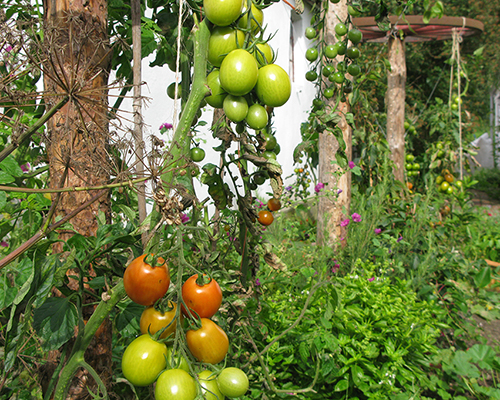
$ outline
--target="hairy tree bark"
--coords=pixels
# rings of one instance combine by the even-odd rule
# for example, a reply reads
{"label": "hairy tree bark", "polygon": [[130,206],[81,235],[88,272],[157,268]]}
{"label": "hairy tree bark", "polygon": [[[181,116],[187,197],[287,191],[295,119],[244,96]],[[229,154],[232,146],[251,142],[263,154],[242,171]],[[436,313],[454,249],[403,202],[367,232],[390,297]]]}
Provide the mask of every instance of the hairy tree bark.
{"label": "hairy tree bark", "polygon": [[[100,185],[109,182],[110,170],[107,148],[108,143],[107,88],[110,54],[107,33],[107,0],[44,0],[44,50],[43,61],[45,92],[45,101],[48,107],[59,101],[62,95],[70,96],[70,100],[47,124],[47,150],[50,172],[50,184],[51,188]],[[107,319],[100,328],[86,354],[87,361],[97,372],[105,384],[111,381],[111,325]],[[70,220],[74,230],[59,231],[59,238],[65,241],[74,235],[74,231],[86,236],[95,235],[98,227],[97,216],[100,211],[109,219],[109,203],[107,197],[103,197]],[[66,215],[89,199],[93,194],[82,191],[62,194],[56,210],[56,217]],[[80,372],[75,379],[69,393],[69,399],[90,398],[86,387],[96,385],[85,370]],[[86,321],[94,311],[94,306],[83,306],[83,316]],[[58,363],[59,353],[50,354],[51,363],[47,364],[48,370]],[[70,284],[71,289],[78,290],[78,280],[71,279]],[[63,243],[56,243],[54,252],[62,252]],[[95,296],[83,300],[84,304],[95,302]],[[87,271],[91,277],[94,271]]]}
{"label": "hairy tree bark", "polygon": [[404,40],[396,36],[390,36],[388,45],[390,68],[388,75],[388,88],[386,96],[387,114],[387,139],[391,153],[391,157],[394,164],[394,178],[404,183],[404,150],[405,140],[404,136],[405,106],[405,90],[407,72],[406,71],[405,46]]}
{"label": "hairy tree bark", "polygon": [[[345,237],[346,227],[341,227],[340,222],[349,216],[351,197],[351,172],[347,169],[339,178],[339,173],[343,172],[338,165],[333,163],[336,154],[339,149],[339,142],[332,133],[326,131],[319,134],[319,169],[318,173],[319,181],[325,184],[327,189],[337,188],[342,190],[338,197],[335,191],[329,196],[321,196],[318,205],[317,242],[324,246],[336,246],[341,238]],[[342,0],[336,4],[329,4],[329,8],[326,21],[326,41],[333,44],[336,40],[334,27],[340,20],[344,21],[347,17],[347,0]],[[340,102],[336,111],[342,118],[338,125],[342,132],[346,147],[345,151],[348,159],[352,159],[352,131],[343,115],[349,111],[349,104],[345,102]],[[335,105],[336,100],[332,97],[326,106],[330,107]],[[341,62],[343,57],[339,56],[336,61]]]}

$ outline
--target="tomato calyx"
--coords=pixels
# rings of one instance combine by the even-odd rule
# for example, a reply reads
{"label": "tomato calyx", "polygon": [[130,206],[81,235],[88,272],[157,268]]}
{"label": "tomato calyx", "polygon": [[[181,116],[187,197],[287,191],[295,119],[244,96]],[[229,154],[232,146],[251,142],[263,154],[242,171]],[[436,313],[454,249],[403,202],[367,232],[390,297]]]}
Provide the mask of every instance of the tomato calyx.
{"label": "tomato calyx", "polygon": [[160,256],[155,254],[150,253],[144,258],[144,262],[151,266],[152,268],[159,267],[163,266],[165,263],[165,261],[161,262],[160,260],[161,258]]}

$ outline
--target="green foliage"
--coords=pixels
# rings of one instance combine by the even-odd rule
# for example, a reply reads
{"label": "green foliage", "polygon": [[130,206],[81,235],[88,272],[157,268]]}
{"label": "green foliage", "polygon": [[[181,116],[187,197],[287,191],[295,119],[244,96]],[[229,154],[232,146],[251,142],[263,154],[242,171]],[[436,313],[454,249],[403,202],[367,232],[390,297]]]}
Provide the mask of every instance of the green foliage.
{"label": "green foliage", "polygon": [[493,169],[481,168],[476,171],[473,175],[473,179],[477,180],[478,182],[475,188],[486,193],[491,199],[500,200],[500,169]]}

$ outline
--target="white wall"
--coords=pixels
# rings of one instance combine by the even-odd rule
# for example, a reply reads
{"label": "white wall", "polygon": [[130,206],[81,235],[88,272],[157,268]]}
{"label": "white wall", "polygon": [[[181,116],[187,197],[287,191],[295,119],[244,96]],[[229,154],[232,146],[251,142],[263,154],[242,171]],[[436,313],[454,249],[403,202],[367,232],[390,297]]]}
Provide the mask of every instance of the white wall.
{"label": "white wall", "polygon": [[[304,35],[305,28],[309,26],[310,16],[307,9],[303,15],[297,16],[284,2],[279,2],[264,10],[264,25],[267,24],[266,35],[276,34],[269,43],[277,54],[276,63],[285,69],[289,74],[292,81],[292,93],[288,102],[283,106],[275,109],[273,124],[281,151],[277,158],[283,169],[283,179],[293,173],[293,149],[301,141],[300,130],[301,123],[307,120],[308,112],[315,94],[315,89],[313,84],[305,80],[304,76],[309,68],[309,63],[305,58],[305,51],[311,45]],[[160,135],[159,128],[164,122],[172,123],[174,115],[174,102],[166,95],[166,87],[175,80],[175,75],[167,66],[150,68],[149,64],[153,58],[143,59],[143,80],[146,84],[142,88],[142,95],[148,99],[143,109],[144,126],[144,138],[148,147],[151,142],[151,134],[168,141],[169,135]],[[201,128],[197,138],[207,142],[203,146],[206,151],[207,155],[202,164],[209,162],[219,165],[218,153],[211,149],[219,145],[221,141],[213,139],[209,128],[211,124],[213,109],[207,106],[200,120],[207,121],[207,125]],[[198,184],[197,189],[198,198],[202,199],[208,196],[205,188]],[[130,111],[132,102],[128,99],[123,102],[122,109]],[[271,189],[265,187],[257,194],[265,197],[265,192]],[[132,118],[129,113],[128,119]]]}

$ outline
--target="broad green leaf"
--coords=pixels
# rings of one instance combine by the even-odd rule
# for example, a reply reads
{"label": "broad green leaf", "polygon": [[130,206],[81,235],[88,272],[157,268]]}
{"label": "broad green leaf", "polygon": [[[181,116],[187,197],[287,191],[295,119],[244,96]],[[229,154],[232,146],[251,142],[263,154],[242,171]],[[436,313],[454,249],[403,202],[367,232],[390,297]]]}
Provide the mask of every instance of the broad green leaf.
{"label": "broad green leaf", "polygon": [[467,350],[468,355],[471,357],[471,362],[478,363],[479,367],[483,369],[492,369],[494,360],[495,360],[496,354],[495,352],[490,346],[481,344],[476,344]]}
{"label": "broad green leaf", "polygon": [[474,281],[476,285],[480,288],[484,288],[485,287],[490,283],[491,279],[491,271],[490,267],[483,267],[474,277]]}
{"label": "broad green leaf", "polygon": [[8,155],[4,160],[0,162],[0,169],[6,173],[10,175],[15,177],[19,177],[23,176],[23,172],[18,163],[12,155]]}
{"label": "broad green leaf", "polygon": [[119,302],[117,306],[121,312],[118,312],[115,318],[115,325],[117,330],[124,336],[134,337],[140,330],[139,323],[140,317],[144,309],[144,307],[135,303],[128,299]]}
{"label": "broad green leaf", "polygon": [[34,310],[34,321],[33,325],[38,334],[42,339],[42,348],[45,350],[54,350],[59,348],[73,337],[75,328],[77,324],[78,315],[75,307],[68,298],[50,297],[41,306]]}
{"label": "broad green leaf", "polygon": [[335,392],[339,392],[346,391],[349,387],[349,381],[344,379],[344,380],[339,381],[335,386],[334,390]]}
{"label": "broad green leaf", "polygon": [[0,171],[0,184],[6,184],[14,182],[15,178],[11,175],[3,171]]}

